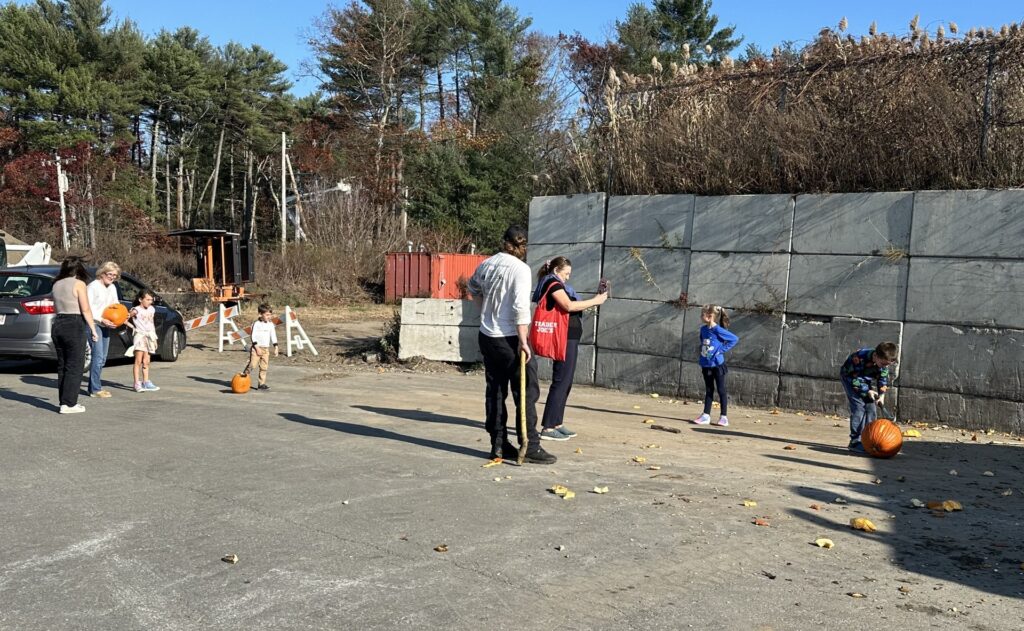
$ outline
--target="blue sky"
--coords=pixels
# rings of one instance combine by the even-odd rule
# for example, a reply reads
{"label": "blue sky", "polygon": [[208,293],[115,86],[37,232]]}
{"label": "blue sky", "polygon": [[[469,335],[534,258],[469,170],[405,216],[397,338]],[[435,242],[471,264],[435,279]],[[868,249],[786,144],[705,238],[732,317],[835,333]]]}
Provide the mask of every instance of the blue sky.
{"label": "blue sky", "polygon": [[[894,0],[862,0],[842,3],[820,0],[714,0],[712,6],[722,25],[734,24],[739,34],[767,50],[787,39],[806,44],[824,26],[834,26],[845,16],[852,34],[864,34],[874,19],[885,32],[906,33],[911,17],[921,14],[920,24],[932,31],[940,24],[955,22],[965,31],[974,26],[999,26],[1005,23],[1024,20],[1024,3],[1008,1]],[[305,42],[314,20],[324,12],[329,3],[319,0],[175,0],[170,2],[150,0],[107,0],[117,18],[131,17],[147,35],[188,25],[198,29],[218,46],[232,40],[245,44],[258,44],[270,50],[289,66],[295,94],[303,95],[316,89],[315,79],[303,76],[300,64],[311,56]],[[631,1],[618,0],[505,0],[525,16],[533,17],[533,29],[549,34],[578,31],[590,39],[603,41],[612,31],[615,20],[623,18]]]}

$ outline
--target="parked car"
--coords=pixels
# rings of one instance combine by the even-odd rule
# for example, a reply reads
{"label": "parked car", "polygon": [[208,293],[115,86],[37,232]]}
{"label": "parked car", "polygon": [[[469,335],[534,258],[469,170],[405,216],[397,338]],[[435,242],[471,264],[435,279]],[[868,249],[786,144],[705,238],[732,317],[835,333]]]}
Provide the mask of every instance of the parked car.
{"label": "parked car", "polygon": [[[59,271],[59,266],[29,266],[0,269],[0,356],[54,360],[56,356],[50,332],[55,311],[51,288]],[[155,322],[159,343],[158,358],[165,361],[176,361],[185,346],[186,338],[182,315],[154,292]],[[122,274],[115,284],[120,302],[130,309],[139,291],[146,287],[144,283],[127,274]],[[130,344],[130,335],[111,334],[108,358],[122,357]],[[90,275],[94,274],[94,269],[88,269]]]}

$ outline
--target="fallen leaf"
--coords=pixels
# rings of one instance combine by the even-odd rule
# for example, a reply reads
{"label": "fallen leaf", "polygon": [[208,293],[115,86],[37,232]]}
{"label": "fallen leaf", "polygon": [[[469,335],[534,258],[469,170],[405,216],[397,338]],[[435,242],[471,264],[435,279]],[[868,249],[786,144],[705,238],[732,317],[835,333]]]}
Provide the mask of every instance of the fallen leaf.
{"label": "fallen leaf", "polygon": [[820,510],[820,506],[817,504],[811,504],[809,507],[810,509],[815,510]]}
{"label": "fallen leaf", "polygon": [[654,423],[654,419],[648,418],[647,418],[642,421],[643,424],[652,424]]}
{"label": "fallen leaf", "polygon": [[913,429],[907,429],[902,432],[902,436],[910,438],[919,438],[922,436],[920,431]]}
{"label": "fallen leaf", "polygon": [[757,506],[757,502],[752,500],[743,500],[742,505],[745,507],[755,507]]}
{"label": "fallen leaf", "polygon": [[562,496],[569,491],[568,487],[563,485],[557,484],[548,489],[548,491],[556,495]]}
{"label": "fallen leaf", "polygon": [[846,504],[848,503],[845,499],[841,498],[835,498],[832,503],[839,504]]}
{"label": "fallen leaf", "polygon": [[632,408],[635,409],[640,409],[640,406],[638,405],[633,405]]}
{"label": "fallen leaf", "polygon": [[659,398],[660,395],[657,393],[652,393],[651,392],[650,397],[655,399]]}
{"label": "fallen leaf", "polygon": [[568,500],[573,499],[576,495],[574,491],[569,490],[565,494],[561,495],[563,500]]}
{"label": "fallen leaf", "polygon": [[877,528],[869,519],[861,517],[851,519],[850,524],[853,529],[869,532],[875,532]]}
{"label": "fallen leaf", "polygon": [[929,510],[944,510],[943,502],[939,501],[929,501],[926,505]]}
{"label": "fallen leaf", "polygon": [[873,480],[873,483],[877,485],[882,484],[882,480],[878,478],[877,478]]}
{"label": "fallen leaf", "polygon": [[441,553],[445,553],[448,552],[448,545],[446,544],[441,544],[435,547],[434,546],[434,551]]}
{"label": "fallen leaf", "polygon": [[584,451],[580,448],[576,448],[575,453],[578,454],[582,454],[583,452]]}
{"label": "fallen leaf", "polygon": [[656,470],[661,470],[661,466],[656,465],[652,465],[652,466],[647,467],[647,470],[658,471]]}
{"label": "fallen leaf", "polygon": [[1006,496],[1010,496],[1013,494],[1013,490],[1009,488],[1007,488],[1001,492],[1001,495],[1005,497]]}
{"label": "fallen leaf", "polygon": [[637,463],[642,463],[646,462],[646,458],[642,456],[634,456],[632,460]]}
{"label": "fallen leaf", "polygon": [[499,465],[503,463],[503,458],[496,458],[481,466],[484,468],[488,468],[493,467]]}
{"label": "fallen leaf", "polygon": [[833,548],[835,544],[831,539],[825,538],[820,538],[815,541],[815,543],[817,546],[822,548],[829,549]]}
{"label": "fallen leaf", "polygon": [[795,445],[789,444],[783,447],[784,450],[796,450],[797,448]]}
{"label": "fallen leaf", "polygon": [[971,441],[976,441],[978,440],[977,435],[978,434],[972,434],[971,437]]}
{"label": "fallen leaf", "polygon": [[609,490],[607,486],[603,487],[597,487],[595,486],[592,492],[596,494],[604,494],[608,493]]}
{"label": "fallen leaf", "polygon": [[995,433],[995,430],[993,429],[986,429],[985,432],[986,435],[991,435]]}
{"label": "fallen leaf", "polygon": [[949,471],[949,475],[956,476],[958,475],[958,472],[954,469]]}
{"label": "fallen leaf", "polygon": [[496,477],[492,479],[494,480],[492,481],[497,482],[501,482],[502,480],[502,478],[500,477]]}
{"label": "fallen leaf", "polygon": [[234,554],[228,554],[221,558],[222,561],[231,564],[237,564],[239,560],[238,556]]}
{"label": "fallen leaf", "polygon": [[780,415],[780,410],[776,409],[772,409],[769,413],[772,415]]}
{"label": "fallen leaf", "polygon": [[984,471],[982,475],[986,477],[993,477],[995,476],[994,472],[990,471]]}
{"label": "fallen leaf", "polygon": [[942,503],[942,507],[946,512],[963,511],[963,506],[958,501],[954,500],[947,500]]}
{"label": "fallen leaf", "polygon": [[910,502],[913,507],[918,508],[925,507],[926,505],[925,503],[920,500],[916,498],[911,498]]}
{"label": "fallen leaf", "polygon": [[771,526],[768,520],[760,518],[756,518],[753,522],[753,524],[757,526],[767,527]]}
{"label": "fallen leaf", "polygon": [[838,423],[833,423],[832,427],[842,427],[842,424],[837,422]]}
{"label": "fallen leaf", "polygon": [[904,586],[900,586],[898,589],[899,592],[906,594],[910,593],[911,591],[908,587]]}
{"label": "fallen leaf", "polygon": [[712,408],[715,409],[719,409],[720,407],[720,403],[716,401],[712,403]]}
{"label": "fallen leaf", "polygon": [[853,598],[861,599],[867,597],[863,594],[858,592],[851,592],[847,593],[847,595]]}

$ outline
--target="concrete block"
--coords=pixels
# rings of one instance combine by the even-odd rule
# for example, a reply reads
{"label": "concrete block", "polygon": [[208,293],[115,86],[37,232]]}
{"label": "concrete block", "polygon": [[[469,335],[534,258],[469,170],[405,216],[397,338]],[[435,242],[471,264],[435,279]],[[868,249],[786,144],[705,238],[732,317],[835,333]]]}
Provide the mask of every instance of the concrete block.
{"label": "concrete block", "polygon": [[[731,322],[728,329],[740,338],[739,343],[727,353],[727,363],[732,366],[770,371],[777,371],[779,367],[783,330],[782,316],[740,312],[729,312]],[[686,308],[683,335],[683,351],[682,358],[686,361],[696,361],[699,356],[701,319],[700,306]]]}
{"label": "concrete block", "polygon": [[598,349],[595,376],[595,385],[632,392],[657,393],[664,395],[678,396],[680,367],[680,359],[629,352],[623,352],[602,348]]}
{"label": "concrete block", "polygon": [[782,311],[785,306],[789,260],[789,254],[761,254],[741,253],[737,254],[698,252],[694,251],[691,256],[689,280],[687,288],[688,302],[695,305],[713,303],[732,309],[743,308],[755,311]]}
{"label": "concrete block", "polygon": [[910,249],[911,256],[1024,258],[1024,189],[998,190],[922,191],[915,193],[912,234]]}
{"label": "concrete block", "polygon": [[869,321],[853,318],[808,319],[789,316],[783,331],[781,369],[785,373],[823,378],[833,380],[838,378],[839,370],[849,355],[860,348],[873,347],[884,341],[896,342],[903,349],[903,334],[904,326],[901,322],[887,321]]}
{"label": "concrete block", "polygon": [[[796,376],[782,374],[780,378],[779,399],[779,407],[791,410],[800,410],[837,415],[847,419],[844,426],[848,423],[849,409],[844,391],[838,377],[834,379],[826,379]],[[846,446],[845,438],[842,447]]]}
{"label": "concrete block", "polygon": [[430,360],[471,363],[482,361],[478,340],[479,329],[476,327],[462,326],[414,325],[403,324],[400,330],[399,359],[407,359],[420,356]]}
{"label": "concrete block", "polygon": [[[779,375],[775,373],[730,367],[727,376],[727,385],[730,405],[773,407],[777,405],[779,382]],[[680,382],[681,396],[698,401],[704,401],[705,387],[700,366],[696,362],[682,361],[681,365]]]}
{"label": "concrete block", "polygon": [[611,196],[608,201],[608,208],[605,245],[670,248],[690,248],[695,197],[691,195],[638,195],[634,196]]}
{"label": "concrete block", "polygon": [[982,430],[991,429],[1019,434],[1024,433],[1024,403],[991,398],[969,396],[953,393],[929,391],[903,387],[904,391],[899,406],[899,418],[904,421],[920,421],[945,424],[965,429]]}
{"label": "concrete block", "polygon": [[571,261],[572,273],[570,283],[576,291],[582,294],[586,292],[596,293],[601,276],[602,247],[600,243],[563,243],[553,244],[528,245],[527,262],[531,268],[533,282],[537,280],[536,275],[544,262],[558,256],[564,256]]}
{"label": "concrete block", "polygon": [[933,258],[916,258],[911,260],[906,313],[906,321],[944,323],[1024,329],[1024,261],[1015,261]]}
{"label": "concrete block", "polygon": [[850,316],[886,320],[903,320],[907,290],[908,276],[908,264],[906,259],[894,263],[883,257],[836,255],[793,255],[790,269],[788,298],[786,308],[787,312],[811,315]]}
{"label": "concrete block", "polygon": [[[845,393],[838,379],[826,379],[788,375],[780,375],[779,407],[794,410],[836,415],[841,417],[845,427],[849,417],[849,407]],[[886,395],[886,409],[893,412],[899,404],[900,388],[891,388]]]}
{"label": "concrete block", "polygon": [[602,192],[561,196],[549,196],[535,197],[531,200],[529,210],[529,232],[528,241],[530,245],[543,244],[576,243],[584,242],[601,243],[604,238],[605,204],[606,195]]}
{"label": "concrete block", "polygon": [[614,298],[622,298],[661,301],[677,300],[686,289],[689,272],[690,251],[680,249],[664,249],[633,247],[606,247],[605,252],[605,277],[611,282],[611,293]]}
{"label": "concrete block", "polygon": [[403,298],[401,306],[401,324],[420,325],[470,326],[479,326],[480,320],[480,313],[478,303],[466,300],[434,299],[425,298]]}
{"label": "concrete block", "polygon": [[695,202],[692,243],[692,249],[702,251],[759,252],[790,252],[793,224],[794,196],[783,194],[767,194],[762,195],[743,195],[712,197],[698,197]]}
{"label": "concrete block", "polygon": [[1024,401],[1024,330],[998,329],[985,329],[955,326],[908,323],[905,328],[905,348],[902,354],[903,375],[901,384],[905,386],[954,393],[985,396],[1020,402]]}
{"label": "concrete block", "polygon": [[905,251],[909,249],[915,194],[908,192],[881,192],[810,195],[801,195],[796,197],[793,236],[793,251],[805,254],[834,254],[883,255],[889,247]]}
{"label": "concrete block", "polygon": [[672,305],[662,302],[655,302],[618,299],[612,299],[601,306],[598,339],[601,348],[678,358],[680,357],[684,319],[684,312]]}
{"label": "concrete block", "polygon": [[[591,345],[579,345],[576,370],[574,374],[573,383],[576,384],[593,385],[594,381],[596,350],[595,346]],[[551,381],[553,361],[547,358],[539,357],[535,360],[538,362],[538,374],[541,380]]]}

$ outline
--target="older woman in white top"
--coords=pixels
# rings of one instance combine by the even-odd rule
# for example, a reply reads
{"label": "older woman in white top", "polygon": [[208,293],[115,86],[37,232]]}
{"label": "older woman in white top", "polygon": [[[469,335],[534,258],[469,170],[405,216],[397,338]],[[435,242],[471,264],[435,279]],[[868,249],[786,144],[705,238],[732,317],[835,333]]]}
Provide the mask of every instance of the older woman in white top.
{"label": "older woman in white top", "polygon": [[110,392],[102,388],[101,373],[107,359],[111,332],[116,328],[113,323],[103,317],[104,310],[111,305],[119,302],[115,281],[120,277],[121,269],[116,263],[109,261],[97,268],[94,280],[87,286],[88,298],[93,320],[97,329],[97,339],[89,342],[91,353],[91,361],[88,392],[91,397],[100,398],[107,398],[111,396]]}
{"label": "older woman in white top", "polygon": [[87,327],[93,342],[97,340],[98,336],[89,302],[86,284],[88,277],[80,257],[69,257],[64,260],[52,289],[55,310],[56,314],[51,324],[51,337],[56,351],[60,413],[65,414],[84,412],[85,408],[78,403],[82,373],[84,368],[85,338]]}

